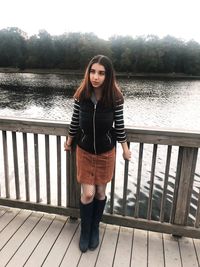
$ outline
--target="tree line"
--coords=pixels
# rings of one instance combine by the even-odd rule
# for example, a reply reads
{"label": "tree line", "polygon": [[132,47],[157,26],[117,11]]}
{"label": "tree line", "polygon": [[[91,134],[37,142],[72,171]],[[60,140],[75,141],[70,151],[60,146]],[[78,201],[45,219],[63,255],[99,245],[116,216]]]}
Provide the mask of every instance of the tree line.
{"label": "tree line", "polygon": [[73,70],[83,70],[90,59],[97,54],[103,54],[108,56],[112,59],[116,72],[144,73],[180,73],[192,75],[200,75],[200,44],[192,40],[187,42],[168,35],[162,39],[154,35],[142,36],[135,38],[128,36],[114,36],[106,40],[101,39],[92,33],[66,33],[56,36],[52,36],[45,30],[40,30],[38,34],[28,37],[26,33],[16,27],[13,27],[0,30],[0,67],[14,67],[22,69],[29,68],[53,68]]}

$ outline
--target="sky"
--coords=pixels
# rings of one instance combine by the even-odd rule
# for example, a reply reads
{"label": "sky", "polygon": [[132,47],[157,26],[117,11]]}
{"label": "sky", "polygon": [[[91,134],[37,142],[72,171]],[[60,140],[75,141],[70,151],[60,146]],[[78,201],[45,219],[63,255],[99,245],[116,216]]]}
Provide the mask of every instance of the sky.
{"label": "sky", "polygon": [[119,35],[125,36],[128,35],[134,37],[151,34],[156,35],[161,38],[169,34],[177,38],[187,41],[192,39],[200,43],[200,0],[97,0],[8,0],[0,0],[0,29],[11,27],[17,27],[26,32],[30,36],[36,34],[41,30],[45,30],[52,35],[59,35],[68,32],[77,32],[88,33],[92,32],[100,38],[107,40],[110,36]]}

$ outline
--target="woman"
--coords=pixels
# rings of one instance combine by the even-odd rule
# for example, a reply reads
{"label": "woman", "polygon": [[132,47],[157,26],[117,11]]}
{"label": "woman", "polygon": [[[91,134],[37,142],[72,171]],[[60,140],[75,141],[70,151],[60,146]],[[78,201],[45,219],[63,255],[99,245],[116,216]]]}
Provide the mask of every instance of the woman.
{"label": "woman", "polygon": [[75,101],[73,113],[68,135],[67,140],[64,145],[66,150],[71,150],[73,138],[78,134],[78,138],[76,152],[77,178],[78,182],[81,183],[82,191],[80,202],[81,232],[79,245],[81,252],[86,252],[88,248],[93,251],[99,244],[99,225],[104,209],[106,201],[106,197],[105,193],[107,183],[112,180],[115,163],[115,140],[121,143],[124,159],[130,160],[131,154],[127,145],[126,136],[124,129],[123,108],[123,104],[124,100],[121,91],[117,85],[112,64],[108,57],[101,55],[96,55],[88,64],[83,81],[77,90],[74,96]]}

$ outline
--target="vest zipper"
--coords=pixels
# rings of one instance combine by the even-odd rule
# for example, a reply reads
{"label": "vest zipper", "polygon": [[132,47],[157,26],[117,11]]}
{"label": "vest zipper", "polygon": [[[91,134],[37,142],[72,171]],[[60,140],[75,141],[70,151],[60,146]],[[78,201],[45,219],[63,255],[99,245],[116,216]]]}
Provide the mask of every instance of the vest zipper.
{"label": "vest zipper", "polygon": [[111,139],[108,133],[106,133],[108,139],[111,145]]}
{"label": "vest zipper", "polygon": [[94,104],[94,108],[93,121],[93,127],[94,141],[94,150],[95,154],[97,154],[96,151],[96,138],[95,134],[96,136],[95,131],[95,122],[96,108],[96,104]]}
{"label": "vest zipper", "polygon": [[84,134],[84,130],[82,130],[83,134],[83,136],[81,140],[82,143],[86,137],[85,132]]}

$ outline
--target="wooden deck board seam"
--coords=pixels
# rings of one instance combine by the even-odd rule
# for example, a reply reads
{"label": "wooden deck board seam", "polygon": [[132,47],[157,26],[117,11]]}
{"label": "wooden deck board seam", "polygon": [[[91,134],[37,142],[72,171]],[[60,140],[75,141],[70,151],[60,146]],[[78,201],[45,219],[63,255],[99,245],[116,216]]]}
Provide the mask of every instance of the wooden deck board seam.
{"label": "wooden deck board seam", "polygon": [[8,211],[4,209],[0,209],[0,210],[2,213],[1,212],[0,217],[1,217]]}
{"label": "wooden deck board seam", "polygon": [[112,266],[114,266],[115,259],[116,255],[117,248],[119,239],[121,228],[122,227],[119,227],[118,232],[117,238],[116,242],[115,249],[114,253],[113,258]]}
{"label": "wooden deck board seam", "polygon": [[147,231],[147,267],[149,266],[149,231]]}
{"label": "wooden deck board seam", "polygon": [[194,240],[193,238],[192,241],[194,247],[195,253],[197,260],[198,266],[200,267],[200,264],[198,256],[197,251]]}
{"label": "wooden deck board seam", "polygon": [[96,260],[94,266],[95,267],[97,263],[100,252],[102,245],[105,234],[106,228],[106,227],[105,225],[103,232],[102,238],[100,242],[97,255]]}
{"label": "wooden deck board seam", "polygon": [[33,213],[31,212],[28,216],[22,223],[21,225],[20,223],[20,225],[16,230],[10,237],[5,244],[1,247],[0,252],[7,244],[17,232],[21,227],[27,220],[31,215]]}
{"label": "wooden deck board seam", "polygon": [[[69,217],[68,216],[60,231],[53,243],[46,256],[44,259],[44,260],[41,265],[42,266],[43,266],[46,260],[51,252],[51,251],[54,246],[56,242],[60,236],[64,228],[68,222],[69,221]],[[57,219],[57,216],[56,217]]]}
{"label": "wooden deck board seam", "polygon": [[83,253],[81,253],[76,266],[78,267],[82,257]]}
{"label": "wooden deck board seam", "polygon": [[[4,227],[4,228],[1,229],[3,230],[0,230],[0,233],[4,231],[7,226],[11,223],[20,212],[22,210],[19,210],[14,216]],[[3,215],[4,216],[6,213],[3,214]],[[6,210],[6,212],[7,212],[7,211]]]}
{"label": "wooden deck board seam", "polygon": [[163,233],[162,235],[162,243],[163,253],[163,257],[164,267],[166,267],[165,253],[165,249],[164,240]]}
{"label": "wooden deck board seam", "polygon": [[38,224],[44,216],[44,213],[32,229],[29,233],[24,239],[23,242],[22,241],[20,245],[14,253],[13,252],[12,258],[11,256],[9,260],[6,264],[6,267],[12,259],[19,250],[24,243],[27,239]]}
{"label": "wooden deck board seam", "polygon": [[178,237],[177,243],[178,241],[179,254],[180,254],[181,266],[183,267],[183,263],[181,251],[179,239]]}
{"label": "wooden deck board seam", "polygon": [[26,260],[23,266],[27,265],[26,264],[29,260],[32,255],[39,244],[48,230],[52,224],[56,216],[55,215],[51,222],[47,228],[44,232],[42,236],[41,237],[32,251],[29,256]]}
{"label": "wooden deck board seam", "polygon": [[131,248],[130,261],[129,266],[131,267],[132,262],[133,250],[134,237],[135,233],[135,229],[133,229],[132,237]]}
{"label": "wooden deck board seam", "polygon": [[68,250],[75,235],[79,227],[80,223],[81,222],[78,223],[73,235],[72,236],[70,241],[65,251],[65,253],[64,253],[59,265],[60,266],[61,266],[66,254]]}

